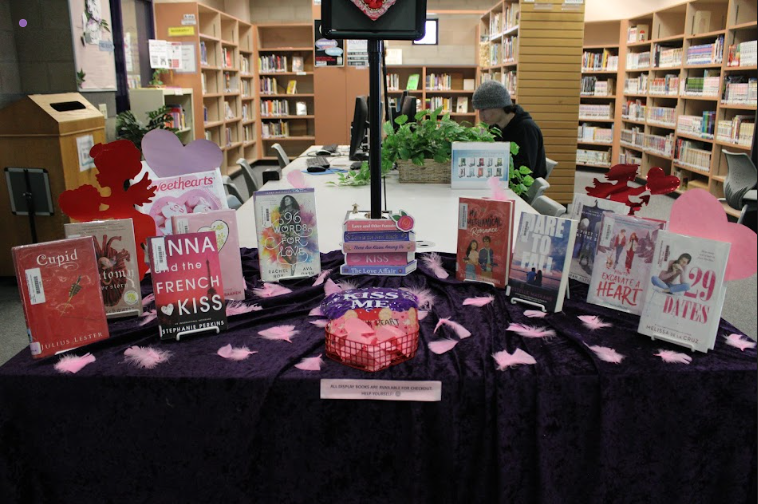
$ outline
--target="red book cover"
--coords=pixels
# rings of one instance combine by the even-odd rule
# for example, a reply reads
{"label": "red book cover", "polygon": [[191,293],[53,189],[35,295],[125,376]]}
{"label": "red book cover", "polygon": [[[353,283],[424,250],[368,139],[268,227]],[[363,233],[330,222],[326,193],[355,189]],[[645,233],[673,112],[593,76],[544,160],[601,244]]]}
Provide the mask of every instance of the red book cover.
{"label": "red book cover", "polygon": [[150,238],[148,247],[152,269],[151,275],[161,339],[177,339],[184,334],[212,330],[216,332],[226,329],[227,323],[217,237],[214,231],[199,232]]}
{"label": "red book cover", "polygon": [[100,285],[97,259],[93,237],[82,237],[44,243],[14,247],[12,253],[29,336],[31,353],[34,358],[41,358],[107,338],[109,334]]}
{"label": "red book cover", "polygon": [[478,281],[492,284],[503,289],[507,283],[511,261],[514,202],[474,198],[459,198],[459,214],[456,271],[456,279],[461,280]]}

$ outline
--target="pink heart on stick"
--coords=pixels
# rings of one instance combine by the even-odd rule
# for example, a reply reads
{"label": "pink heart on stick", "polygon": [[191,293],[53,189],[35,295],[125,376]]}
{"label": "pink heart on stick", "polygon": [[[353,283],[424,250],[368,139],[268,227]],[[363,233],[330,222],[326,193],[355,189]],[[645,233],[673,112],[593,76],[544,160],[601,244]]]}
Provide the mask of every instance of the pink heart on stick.
{"label": "pink heart on stick", "polygon": [[731,243],[725,278],[726,281],[741,279],[749,277],[756,273],[758,266],[758,235],[744,225],[729,222],[725,211],[721,203],[707,191],[700,189],[693,189],[687,191],[675,201],[672,207],[668,230],[676,233]]}
{"label": "pink heart on stick", "polygon": [[158,177],[170,177],[212,170],[221,166],[223,158],[223,154],[220,148],[214,142],[203,139],[195,140],[184,146],[175,134],[167,130],[155,129],[146,134],[142,141],[142,150],[148,165]]}

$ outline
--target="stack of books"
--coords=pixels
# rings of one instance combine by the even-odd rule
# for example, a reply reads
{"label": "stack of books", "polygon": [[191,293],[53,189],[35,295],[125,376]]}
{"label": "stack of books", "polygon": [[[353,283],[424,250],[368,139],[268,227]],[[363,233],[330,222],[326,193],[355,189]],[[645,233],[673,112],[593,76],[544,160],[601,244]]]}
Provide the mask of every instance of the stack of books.
{"label": "stack of books", "polygon": [[687,51],[687,65],[715,64],[719,64],[722,60],[724,41],[724,35],[719,35],[715,42],[708,44],[694,45],[689,47]]}
{"label": "stack of books", "polygon": [[278,55],[265,55],[259,57],[259,71],[263,73],[287,72],[287,57]]}
{"label": "stack of books", "polygon": [[667,107],[649,107],[647,110],[647,124],[674,127],[676,123],[676,109]]}
{"label": "stack of books", "polygon": [[654,46],[654,67],[659,68],[669,68],[681,66],[683,54],[683,48],[681,47],[670,48],[656,44]]}
{"label": "stack of books", "polygon": [[751,145],[754,128],[754,117],[746,115],[737,115],[730,120],[723,120],[718,122],[717,129],[717,140],[724,142],[747,146]]}
{"label": "stack of books", "polygon": [[663,96],[676,96],[679,91],[679,81],[680,83],[679,75],[675,74],[668,74],[663,77],[655,77],[651,79],[649,83],[649,91],[650,95]]}
{"label": "stack of books", "polygon": [[[411,230],[404,231],[400,229],[412,229],[413,222],[411,217],[403,214],[397,221],[393,219],[369,219],[363,212],[347,212],[343,226],[343,252],[345,256],[345,262],[340,269],[341,275],[355,275],[404,276],[414,271],[418,265],[415,259],[416,242],[415,233]],[[406,224],[410,218],[410,228]]]}
{"label": "stack of books", "polygon": [[728,61],[727,66],[732,67],[737,67],[756,66],[758,63],[756,49],[756,40],[754,40],[732,45],[729,46],[728,55]]}
{"label": "stack of books", "polygon": [[715,111],[704,111],[702,116],[695,116],[683,115],[678,117],[677,122],[677,133],[681,133],[701,137],[705,139],[713,139],[715,126]]}

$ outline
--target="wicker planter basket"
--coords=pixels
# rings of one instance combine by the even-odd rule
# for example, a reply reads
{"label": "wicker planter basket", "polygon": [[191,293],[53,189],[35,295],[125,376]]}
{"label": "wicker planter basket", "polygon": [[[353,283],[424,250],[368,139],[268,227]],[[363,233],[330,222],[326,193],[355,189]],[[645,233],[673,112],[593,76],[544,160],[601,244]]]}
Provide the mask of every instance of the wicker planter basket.
{"label": "wicker planter basket", "polygon": [[424,167],[415,165],[409,160],[398,160],[397,164],[399,172],[399,181],[402,183],[414,183],[449,184],[451,181],[451,167],[450,162],[444,163],[440,163],[430,159],[424,159]]}

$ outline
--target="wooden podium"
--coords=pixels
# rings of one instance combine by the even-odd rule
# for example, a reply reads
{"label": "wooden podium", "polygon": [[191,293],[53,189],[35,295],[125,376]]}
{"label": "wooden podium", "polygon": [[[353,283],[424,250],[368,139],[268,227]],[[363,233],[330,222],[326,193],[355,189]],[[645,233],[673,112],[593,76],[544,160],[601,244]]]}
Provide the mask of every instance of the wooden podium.
{"label": "wooden podium", "polygon": [[58,197],[63,191],[76,188],[83,184],[91,184],[97,186],[95,165],[80,162],[78,143],[85,147],[92,136],[92,145],[105,142],[105,122],[103,114],[78,93],[30,95],[0,110],[0,170],[4,170],[0,177],[0,230],[7,243],[0,255],[0,276],[15,276],[10,249],[14,246],[32,243],[32,237],[28,215],[13,215],[5,172],[7,167],[45,169],[48,173],[54,210],[53,216],[37,216],[35,220],[38,242],[64,238],[63,224],[69,220],[61,211],[57,203]]}

